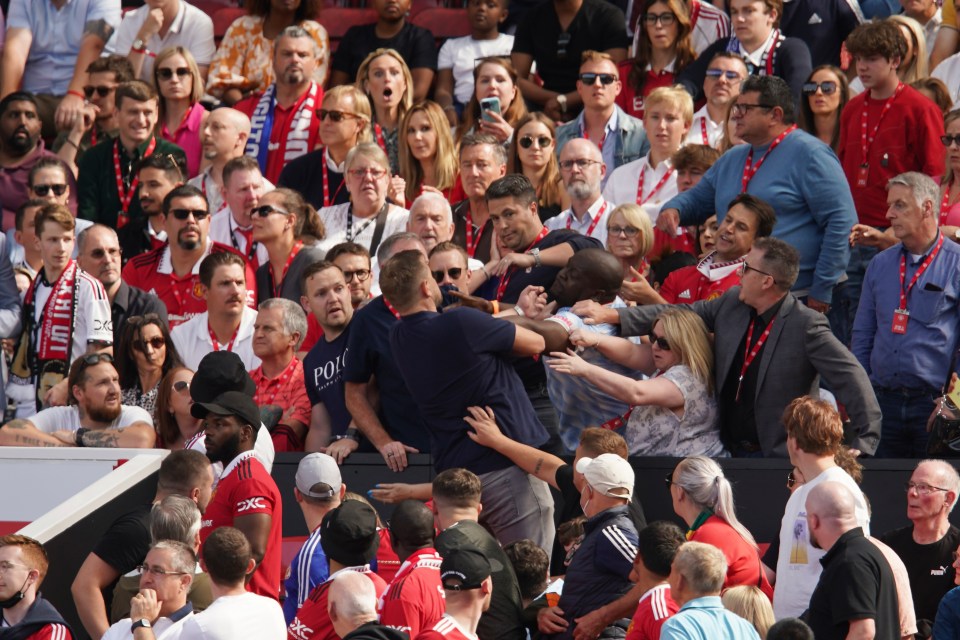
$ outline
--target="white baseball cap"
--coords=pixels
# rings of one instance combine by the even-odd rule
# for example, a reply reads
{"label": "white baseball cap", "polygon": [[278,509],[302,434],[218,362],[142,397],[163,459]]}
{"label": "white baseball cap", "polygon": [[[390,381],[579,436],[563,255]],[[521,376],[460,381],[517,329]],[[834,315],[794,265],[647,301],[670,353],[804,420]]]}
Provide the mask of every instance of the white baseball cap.
{"label": "white baseball cap", "polygon": [[[295,477],[295,484],[300,493],[306,496],[317,498],[330,498],[339,495],[342,482],[340,470],[336,462],[331,456],[321,453],[311,453],[300,460]],[[327,484],[331,488],[326,491],[316,491],[314,486],[320,483]]]}
{"label": "white baseball cap", "polygon": [[[606,453],[595,458],[583,457],[576,463],[576,471],[583,474],[588,484],[595,490],[604,495],[615,498],[631,498],[635,482],[635,474],[630,464],[617,454]],[[626,490],[626,493],[612,491],[616,489]]]}

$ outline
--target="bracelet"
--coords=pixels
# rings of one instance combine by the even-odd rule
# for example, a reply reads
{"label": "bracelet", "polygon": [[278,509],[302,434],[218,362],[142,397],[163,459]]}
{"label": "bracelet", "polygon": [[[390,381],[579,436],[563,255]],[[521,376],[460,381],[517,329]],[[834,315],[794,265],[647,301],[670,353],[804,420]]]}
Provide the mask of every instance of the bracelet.
{"label": "bracelet", "polygon": [[525,317],[525,314],[523,310],[520,306],[519,304],[515,305],[513,309],[517,315],[521,317]]}
{"label": "bracelet", "polygon": [[78,151],[80,150],[79,145],[68,138],[65,138],[64,142],[71,145]]}
{"label": "bracelet", "polygon": [[83,435],[89,431],[89,429],[80,427],[77,430],[75,434],[75,443],[77,447],[84,447],[85,445],[83,441]]}
{"label": "bracelet", "polygon": [[86,97],[82,92],[74,90],[67,90],[66,93],[68,95],[72,95],[77,97],[85,101]]}
{"label": "bracelet", "polygon": [[499,301],[497,300],[492,300],[491,303],[493,309],[492,314],[493,315],[494,315],[498,314],[500,310],[499,307]]}
{"label": "bracelet", "polygon": [[484,273],[485,277],[488,281],[491,277],[489,273],[486,269],[485,265],[486,264],[482,265],[480,270]]}

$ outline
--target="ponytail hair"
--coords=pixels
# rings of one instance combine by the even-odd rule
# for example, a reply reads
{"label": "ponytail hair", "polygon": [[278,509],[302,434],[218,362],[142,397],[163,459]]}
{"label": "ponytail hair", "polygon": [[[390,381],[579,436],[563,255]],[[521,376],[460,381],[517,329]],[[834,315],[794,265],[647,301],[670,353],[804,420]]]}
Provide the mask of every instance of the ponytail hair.
{"label": "ponytail hair", "polygon": [[694,504],[702,510],[709,509],[728,524],[747,542],[757,550],[758,546],[753,536],[738,520],[735,511],[732,486],[719,464],[705,456],[687,457],[679,463],[676,470],[676,484],[686,493]]}
{"label": "ponytail hair", "polygon": [[299,192],[286,188],[278,188],[271,192],[281,197],[283,207],[289,212],[295,214],[296,220],[293,230],[295,239],[305,239],[309,241],[318,241],[325,238],[325,228],[315,208],[306,201]]}

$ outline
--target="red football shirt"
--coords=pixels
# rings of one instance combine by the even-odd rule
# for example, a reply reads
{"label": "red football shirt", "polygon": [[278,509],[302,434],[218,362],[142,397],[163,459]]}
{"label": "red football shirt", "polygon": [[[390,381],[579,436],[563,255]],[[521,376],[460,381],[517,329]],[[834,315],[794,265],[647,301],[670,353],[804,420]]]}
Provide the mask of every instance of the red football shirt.
{"label": "red football shirt", "polygon": [[680,608],[671,597],[669,584],[661,584],[647,591],[641,598],[633,618],[627,631],[626,640],[659,640],[662,624]]}
{"label": "red football shirt", "polygon": [[[304,382],[304,371],[302,362],[294,357],[284,371],[274,378],[267,378],[262,371],[262,365],[249,374],[256,387],[254,398],[257,405],[261,407],[273,405],[282,408],[282,413],[278,424],[289,424],[293,421],[298,421],[306,427],[310,426],[312,406],[307,394]],[[298,449],[288,449],[286,437],[280,438],[276,434],[273,440],[276,451],[304,450],[301,442]]]}
{"label": "red football shirt", "polygon": [[719,297],[731,288],[740,284],[740,278],[738,270],[734,270],[722,278],[712,281],[700,271],[696,265],[692,265],[678,269],[670,274],[663,283],[659,292],[666,302],[670,304],[681,304],[690,303],[702,300],[711,300]]}
{"label": "red football shirt", "polygon": [[402,565],[380,600],[380,623],[405,633],[412,639],[422,630],[429,629],[443,616],[445,609],[445,596],[440,579],[440,565],[443,559],[432,547],[415,552]]}
{"label": "red football shirt", "polygon": [[257,514],[271,515],[271,526],[264,557],[254,572],[247,586],[248,591],[278,600],[281,587],[282,517],[282,499],[276,484],[261,462],[256,458],[253,450],[241,454],[226,466],[212,499],[203,516],[201,535],[202,542],[217,528],[224,526],[235,526],[235,518]]}
{"label": "red football shirt", "polygon": [[342,571],[358,571],[368,576],[374,585],[376,594],[378,599],[382,596],[387,586],[386,582],[376,574],[371,571],[368,566],[345,568],[329,576],[328,580],[315,587],[301,607],[296,616],[287,629],[287,640],[339,640],[328,614],[328,590],[334,578]]}
{"label": "red football shirt", "polygon": [[422,632],[415,637],[415,640],[478,640],[478,637],[462,627],[457,621],[444,613],[444,616],[428,630]]}

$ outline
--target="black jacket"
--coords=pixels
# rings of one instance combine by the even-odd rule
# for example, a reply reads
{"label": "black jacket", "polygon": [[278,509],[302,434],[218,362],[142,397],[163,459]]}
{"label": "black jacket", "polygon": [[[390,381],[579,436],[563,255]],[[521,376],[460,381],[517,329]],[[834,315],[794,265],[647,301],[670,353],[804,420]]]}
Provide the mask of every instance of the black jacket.
{"label": "black jacket", "polygon": [[66,627],[68,640],[74,638],[72,630],[55,608],[38,594],[36,599],[24,618],[19,624],[6,628],[0,628],[0,640],[25,640],[48,624],[60,624]]}

